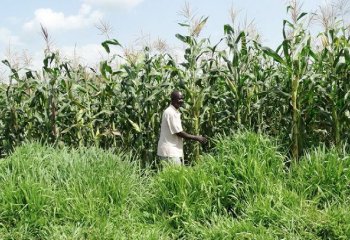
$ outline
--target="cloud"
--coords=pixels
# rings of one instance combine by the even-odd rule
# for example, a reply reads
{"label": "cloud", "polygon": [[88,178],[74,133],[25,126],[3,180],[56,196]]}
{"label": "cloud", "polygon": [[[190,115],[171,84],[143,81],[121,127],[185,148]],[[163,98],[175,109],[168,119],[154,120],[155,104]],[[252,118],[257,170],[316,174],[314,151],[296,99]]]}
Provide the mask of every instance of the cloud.
{"label": "cloud", "polygon": [[18,45],[22,45],[22,43],[20,41],[19,37],[12,34],[11,31],[6,28],[4,28],[0,27],[0,43],[3,44]]}
{"label": "cloud", "polygon": [[31,20],[23,25],[23,28],[28,31],[31,31],[39,29],[41,24],[51,31],[60,30],[70,30],[82,28],[89,26],[93,24],[103,17],[103,13],[97,10],[93,11],[91,9],[91,5],[83,4],[79,11],[76,15],[65,16],[64,12],[56,12],[49,8],[41,8],[36,10],[34,14],[36,16]]}
{"label": "cloud", "polygon": [[142,2],[144,1],[142,0],[85,0],[83,1],[94,6],[96,6],[108,9],[129,9],[135,7]]}

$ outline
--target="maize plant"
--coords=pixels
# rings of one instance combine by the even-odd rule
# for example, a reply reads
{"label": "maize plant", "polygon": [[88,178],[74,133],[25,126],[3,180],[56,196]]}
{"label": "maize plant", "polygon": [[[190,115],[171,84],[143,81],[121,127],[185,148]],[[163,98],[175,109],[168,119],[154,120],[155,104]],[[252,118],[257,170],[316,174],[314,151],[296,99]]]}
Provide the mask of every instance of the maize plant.
{"label": "maize plant", "polygon": [[[300,152],[302,133],[300,127],[300,115],[303,106],[301,105],[299,87],[300,83],[307,77],[306,73],[309,67],[309,63],[311,52],[311,36],[306,31],[303,24],[301,22],[306,14],[301,12],[294,23],[284,20],[283,25],[283,35],[284,39],[283,42],[278,49],[281,49],[282,53],[280,55],[278,52],[268,48],[264,49],[266,53],[279,63],[282,71],[285,71],[285,73],[290,85],[290,97],[292,110],[291,135],[291,139],[292,143],[291,152],[293,158],[298,160]],[[286,35],[288,26],[291,30],[291,36]]]}
{"label": "maize plant", "polygon": [[[109,56],[101,62],[98,70],[87,67],[77,66],[61,58],[59,52],[53,52],[47,49],[41,70],[17,69],[7,60],[2,61],[10,70],[9,81],[0,86],[0,146],[1,156],[5,156],[24,141],[39,141],[56,145],[81,146],[96,146],[104,148],[131,150],[142,158],[142,165],[150,164],[155,158],[162,112],[170,102],[169,95],[175,88],[183,91],[186,103],[183,110],[183,124],[186,131],[211,138],[218,134],[229,134],[240,129],[248,129],[279,137],[294,159],[310,147],[323,143],[340,147],[348,141],[349,136],[348,132],[350,116],[349,102],[350,44],[349,29],[339,24],[327,29],[316,36],[310,34],[305,22],[308,15],[304,13],[295,14],[295,6],[289,6],[288,11],[294,11],[292,20],[283,20],[283,42],[274,50],[264,46],[246,30],[242,30],[233,25],[224,25],[222,39],[212,45],[209,38],[200,36],[201,31],[209,19],[204,17],[194,20],[190,18],[180,24],[188,32],[175,35],[185,47],[183,61],[177,62],[175,57],[166,52],[154,52],[147,46],[132,55],[120,55],[112,54],[112,48],[124,48],[116,39],[108,39],[101,44]],[[210,141],[202,150],[197,142],[185,141],[186,161],[191,162],[198,160],[201,151],[213,147],[214,143]],[[316,39],[321,39],[322,46],[314,47]]]}

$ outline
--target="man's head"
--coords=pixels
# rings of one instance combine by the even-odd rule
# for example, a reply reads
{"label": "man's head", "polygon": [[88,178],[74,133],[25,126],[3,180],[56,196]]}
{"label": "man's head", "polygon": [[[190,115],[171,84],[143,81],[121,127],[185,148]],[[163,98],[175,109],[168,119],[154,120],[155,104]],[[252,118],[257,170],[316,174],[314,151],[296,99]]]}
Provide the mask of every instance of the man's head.
{"label": "man's head", "polygon": [[184,100],[182,93],[179,91],[176,90],[171,93],[171,104],[177,109],[178,109],[183,105],[184,101],[183,98]]}

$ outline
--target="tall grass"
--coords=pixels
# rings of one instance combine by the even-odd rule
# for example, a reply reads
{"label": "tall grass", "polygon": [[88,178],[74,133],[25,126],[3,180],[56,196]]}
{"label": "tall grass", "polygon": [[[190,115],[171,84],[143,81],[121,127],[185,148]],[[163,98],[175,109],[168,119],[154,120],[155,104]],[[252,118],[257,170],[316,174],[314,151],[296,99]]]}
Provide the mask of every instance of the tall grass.
{"label": "tall grass", "polygon": [[[348,201],[347,192],[347,187],[338,188],[337,185],[347,186],[349,182],[341,170],[334,174],[334,168],[330,168],[323,160],[329,153],[323,152],[317,155],[318,169],[324,175],[336,176],[323,179],[324,190],[332,188],[335,192],[325,195],[323,199],[315,197],[311,198],[300,189],[308,192],[314,187],[314,178],[299,176],[295,174],[308,172],[302,167],[309,165],[307,161],[295,162],[290,168],[286,168],[284,162],[286,158],[278,151],[279,147],[274,141],[260,135],[244,132],[231,137],[220,138],[216,146],[215,153],[203,156],[199,162],[192,168],[167,168],[153,179],[151,184],[152,194],[147,200],[146,211],[150,212],[149,222],[162,222],[181,238],[188,239],[316,239],[338,238],[345,239],[349,236],[350,223],[345,223],[343,219],[348,219],[349,215],[344,212]],[[341,213],[341,220],[336,218],[335,214],[331,214],[333,210]],[[315,168],[310,163],[309,175],[315,173]],[[342,161],[334,150],[334,161]],[[343,179],[343,184],[338,182],[340,175]],[[338,221],[342,222],[341,226],[337,227]]]}
{"label": "tall grass", "polygon": [[142,170],[130,154],[116,154],[96,148],[80,148],[75,150],[55,149],[35,143],[17,148],[13,155],[0,161],[0,239],[6,239],[350,239],[349,188],[348,153],[340,154],[336,149],[329,151],[324,148],[316,149],[306,156],[286,167],[285,162],[286,156],[279,151],[280,147],[276,141],[262,135],[249,132],[236,132],[235,135],[217,138],[217,146],[211,153],[201,156],[198,162],[192,166],[168,166],[161,170]]}
{"label": "tall grass", "polygon": [[321,147],[307,154],[302,158],[301,162],[292,166],[290,174],[290,182],[294,189],[311,201],[317,202],[320,208],[326,207],[335,203],[340,203],[346,200],[350,190],[350,172],[349,168],[350,162],[350,157],[346,154],[340,154],[334,149],[331,150]]}
{"label": "tall grass", "polygon": [[[1,191],[0,204],[1,213],[0,218],[2,239],[51,239],[56,237],[62,239],[96,239],[100,236],[104,239],[118,239],[117,235],[123,233],[123,238],[127,239],[135,234],[135,229],[129,228],[127,224],[120,224],[134,221],[133,212],[144,191],[143,181],[136,164],[132,163],[129,155],[121,154],[115,155],[95,148],[74,150],[68,151],[67,149],[55,150],[50,147],[42,147],[38,144],[30,144],[18,149],[11,157],[1,161],[0,166],[1,171],[0,178]],[[149,229],[149,236],[158,236],[157,229]],[[140,224],[140,231],[145,231],[144,227]]]}

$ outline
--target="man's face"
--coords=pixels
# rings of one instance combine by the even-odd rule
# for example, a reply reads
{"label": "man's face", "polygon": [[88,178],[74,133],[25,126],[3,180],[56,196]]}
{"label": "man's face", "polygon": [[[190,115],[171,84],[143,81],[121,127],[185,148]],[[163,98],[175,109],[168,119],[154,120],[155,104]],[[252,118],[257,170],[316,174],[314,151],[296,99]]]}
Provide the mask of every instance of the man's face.
{"label": "man's face", "polygon": [[174,107],[178,109],[179,108],[183,105],[184,101],[184,97],[183,97],[182,93],[179,92],[173,102]]}

